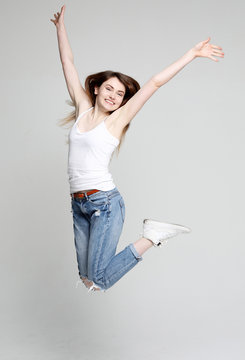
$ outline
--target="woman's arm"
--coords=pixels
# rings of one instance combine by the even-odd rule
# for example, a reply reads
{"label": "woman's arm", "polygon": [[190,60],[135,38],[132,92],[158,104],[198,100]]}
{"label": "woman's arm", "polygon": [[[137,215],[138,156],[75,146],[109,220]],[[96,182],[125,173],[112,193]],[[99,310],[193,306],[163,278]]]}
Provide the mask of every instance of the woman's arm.
{"label": "woman's arm", "polygon": [[79,80],[78,74],[76,69],[74,65],[74,60],[71,48],[69,43],[67,34],[64,22],[64,17],[65,5],[61,7],[61,12],[56,12],[58,13],[53,15],[55,19],[49,19],[55,24],[57,31],[58,45],[59,49],[60,57],[68,91],[72,100],[76,106],[82,102],[84,103],[88,102],[88,106],[90,105],[90,101],[88,97]]}
{"label": "woman's arm", "polygon": [[209,44],[210,38],[208,39],[199,43],[182,56],[182,57],[169,66],[159,73],[153,76],[125,105],[120,108],[120,118],[124,125],[124,126],[130,122],[145,103],[160,87],[166,83],[171,79],[182,69],[190,62],[197,57],[207,57],[217,62],[218,60],[212,56],[218,56],[222,57],[225,55],[219,50],[223,49],[221,47]]}

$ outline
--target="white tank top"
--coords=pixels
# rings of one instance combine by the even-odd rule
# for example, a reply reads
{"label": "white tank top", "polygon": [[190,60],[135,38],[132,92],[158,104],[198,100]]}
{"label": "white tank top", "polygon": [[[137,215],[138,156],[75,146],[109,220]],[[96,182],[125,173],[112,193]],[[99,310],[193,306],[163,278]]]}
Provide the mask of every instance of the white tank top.
{"label": "white tank top", "polygon": [[70,194],[81,190],[96,189],[105,191],[112,190],[115,186],[112,176],[108,170],[109,163],[113,152],[119,143],[119,140],[110,133],[107,128],[104,120],[94,128],[88,131],[81,133],[78,128],[78,122],[82,116],[93,108],[93,106],[79,115],[70,131],[69,136],[68,168],[67,172],[70,186]]}

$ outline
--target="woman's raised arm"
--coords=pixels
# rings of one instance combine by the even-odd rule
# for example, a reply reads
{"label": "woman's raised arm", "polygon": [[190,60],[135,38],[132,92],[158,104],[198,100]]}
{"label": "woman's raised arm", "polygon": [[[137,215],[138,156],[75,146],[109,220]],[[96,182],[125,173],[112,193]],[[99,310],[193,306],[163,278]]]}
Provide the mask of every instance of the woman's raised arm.
{"label": "woman's raised arm", "polygon": [[67,33],[65,28],[64,19],[65,5],[63,5],[60,12],[57,12],[57,14],[54,14],[54,19],[49,19],[55,24],[57,31],[58,45],[59,49],[60,57],[65,78],[69,94],[76,107],[81,103],[88,103],[88,106],[90,106],[90,101],[87,95],[80,82],[77,71],[74,65],[74,61],[72,51],[68,40]]}
{"label": "woman's raised arm", "polygon": [[223,49],[218,46],[209,44],[210,38],[201,42],[196,45],[186,53],[179,59],[159,73],[155,75],[146,83],[142,87],[125,105],[118,109],[120,114],[119,116],[125,127],[128,123],[132,120],[136,114],[142,107],[145,103],[160,87],[166,83],[171,79],[182,69],[190,62],[197,57],[206,57],[211,59],[217,62],[218,61],[214,56],[224,57],[224,53],[220,51]]}

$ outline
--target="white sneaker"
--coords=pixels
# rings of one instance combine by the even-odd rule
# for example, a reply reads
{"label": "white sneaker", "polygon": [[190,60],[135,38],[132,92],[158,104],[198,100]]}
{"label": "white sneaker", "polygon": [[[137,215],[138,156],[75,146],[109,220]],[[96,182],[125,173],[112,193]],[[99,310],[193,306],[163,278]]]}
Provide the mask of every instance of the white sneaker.
{"label": "white sneaker", "polygon": [[165,223],[150,219],[145,219],[143,222],[143,237],[153,242],[154,246],[161,246],[164,241],[181,233],[188,233],[192,230],[184,226],[176,224]]}

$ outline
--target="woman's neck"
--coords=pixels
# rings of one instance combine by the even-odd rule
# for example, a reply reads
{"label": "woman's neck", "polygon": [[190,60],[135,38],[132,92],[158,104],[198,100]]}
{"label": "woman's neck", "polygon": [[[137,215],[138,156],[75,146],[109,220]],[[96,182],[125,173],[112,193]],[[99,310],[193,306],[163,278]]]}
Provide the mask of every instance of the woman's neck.
{"label": "woman's neck", "polygon": [[104,110],[105,109],[101,109],[98,105],[95,104],[95,105],[90,113],[91,117],[91,121],[93,121],[94,123],[94,121],[98,122],[104,119],[107,116],[111,114],[109,112]]}

